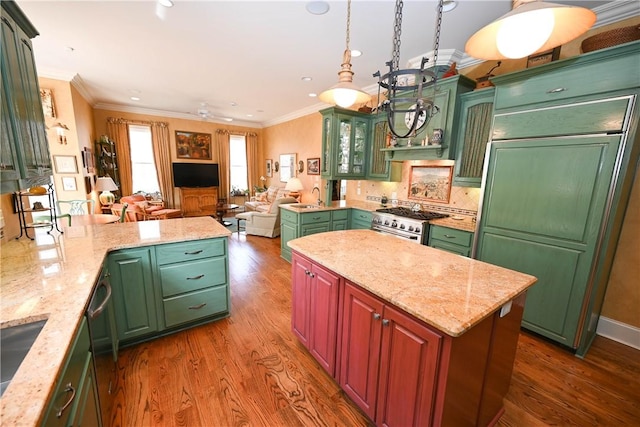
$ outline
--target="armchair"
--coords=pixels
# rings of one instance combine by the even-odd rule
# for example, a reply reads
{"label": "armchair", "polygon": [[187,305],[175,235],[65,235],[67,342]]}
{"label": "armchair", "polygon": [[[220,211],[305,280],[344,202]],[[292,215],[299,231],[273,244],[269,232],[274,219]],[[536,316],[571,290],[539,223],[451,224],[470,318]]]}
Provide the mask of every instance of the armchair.
{"label": "armchair", "polygon": [[164,219],[182,217],[182,212],[178,209],[165,209],[163,203],[148,202],[144,195],[138,194],[125,196],[120,199],[120,203],[128,203],[128,208],[126,213],[127,221],[139,221],[153,219]]}
{"label": "armchair", "polygon": [[238,220],[242,219],[246,220],[245,227],[246,234],[268,237],[272,238],[280,236],[280,205],[283,204],[297,203],[296,198],[285,197],[274,200],[268,212],[264,212],[250,211],[234,215]]}

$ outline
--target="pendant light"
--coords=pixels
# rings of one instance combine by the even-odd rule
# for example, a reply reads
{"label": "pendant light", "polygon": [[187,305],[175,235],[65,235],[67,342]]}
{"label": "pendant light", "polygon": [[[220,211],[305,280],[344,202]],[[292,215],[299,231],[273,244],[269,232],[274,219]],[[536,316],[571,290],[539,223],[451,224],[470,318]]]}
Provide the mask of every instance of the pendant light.
{"label": "pendant light", "polygon": [[370,96],[353,84],[352,79],[354,73],[351,69],[351,51],[349,46],[350,40],[350,20],[351,0],[347,1],[347,19],[346,42],[346,48],[343,54],[342,67],[338,74],[339,78],[339,82],[331,88],[321,93],[319,97],[321,101],[331,104],[335,104],[346,109],[356,103],[365,103],[370,100]]}
{"label": "pendant light", "polygon": [[473,57],[487,60],[510,59],[522,58],[537,53],[549,50],[575,39],[590,29],[596,21],[596,14],[589,9],[580,7],[551,3],[535,0],[514,0],[512,10],[475,33],[467,42],[465,46],[466,53]]}

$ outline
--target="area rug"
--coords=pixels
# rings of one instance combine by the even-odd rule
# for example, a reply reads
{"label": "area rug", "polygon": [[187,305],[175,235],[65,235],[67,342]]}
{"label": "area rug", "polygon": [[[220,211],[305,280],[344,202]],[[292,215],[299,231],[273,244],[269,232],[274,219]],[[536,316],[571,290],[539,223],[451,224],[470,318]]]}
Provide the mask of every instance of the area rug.
{"label": "area rug", "polygon": [[225,227],[233,233],[237,231],[237,219],[234,217],[229,217],[227,218],[223,218],[223,221],[225,221],[229,223],[231,223],[231,225]]}

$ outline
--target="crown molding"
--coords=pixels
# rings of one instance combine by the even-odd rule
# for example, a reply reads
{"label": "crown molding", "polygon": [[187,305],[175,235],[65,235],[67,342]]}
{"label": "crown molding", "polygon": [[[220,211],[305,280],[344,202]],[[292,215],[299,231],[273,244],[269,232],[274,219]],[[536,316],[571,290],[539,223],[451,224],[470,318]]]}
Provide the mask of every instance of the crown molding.
{"label": "crown molding", "polygon": [[[154,116],[161,117],[166,117],[190,120],[195,121],[202,121],[199,117],[197,120],[193,114],[170,111],[127,106],[126,105],[103,103],[99,102],[92,106],[96,109],[106,110]],[[234,120],[230,122],[213,117],[203,121],[234,126],[239,126],[253,128],[261,128],[263,127],[261,123]]]}
{"label": "crown molding", "polygon": [[77,74],[75,74],[70,83],[90,105],[94,104],[96,101],[92,95],[81,77]]}

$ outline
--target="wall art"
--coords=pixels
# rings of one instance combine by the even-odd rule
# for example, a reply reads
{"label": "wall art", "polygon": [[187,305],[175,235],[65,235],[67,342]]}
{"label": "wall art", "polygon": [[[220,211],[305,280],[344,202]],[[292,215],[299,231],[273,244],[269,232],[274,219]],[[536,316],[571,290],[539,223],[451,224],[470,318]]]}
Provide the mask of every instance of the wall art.
{"label": "wall art", "polygon": [[320,173],[320,158],[310,158],[308,159],[307,160],[307,174],[310,175],[319,175]]}
{"label": "wall art", "polygon": [[199,160],[211,160],[212,156],[211,151],[211,134],[182,131],[175,131],[176,145],[176,158],[185,158]]}
{"label": "wall art", "polygon": [[449,203],[452,179],[453,166],[411,166],[409,192],[408,197],[411,199],[441,203]]}

